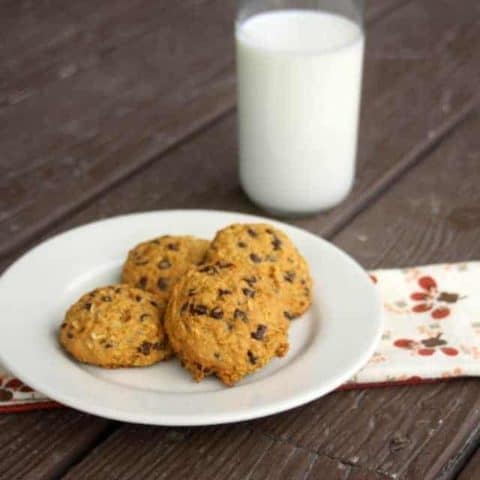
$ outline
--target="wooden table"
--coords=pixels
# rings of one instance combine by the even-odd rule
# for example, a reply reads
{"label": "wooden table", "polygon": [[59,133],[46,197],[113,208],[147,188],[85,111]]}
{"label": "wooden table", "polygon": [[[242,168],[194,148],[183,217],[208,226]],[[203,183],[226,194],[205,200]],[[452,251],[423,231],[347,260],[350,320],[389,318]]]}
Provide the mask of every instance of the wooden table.
{"label": "wooden table", "polygon": [[[169,208],[211,208],[259,213],[240,191],[236,174],[234,63],[232,35],[233,0],[117,0],[113,2],[0,0],[1,43],[0,84],[0,266],[2,270],[25,250],[57,232],[85,222],[122,213]],[[430,385],[370,389],[335,393],[287,413],[233,425],[199,428],[165,428],[123,424],[79,413],[69,409],[0,416],[0,475],[2,479],[148,479],[152,478],[238,479],[424,479],[480,479],[480,381],[468,379]],[[475,0],[369,0],[367,11],[368,45],[366,57],[357,178],[353,192],[343,204],[328,213],[291,222],[327,238],[357,258],[367,268],[402,266],[432,262],[468,260],[480,257],[480,3]]]}

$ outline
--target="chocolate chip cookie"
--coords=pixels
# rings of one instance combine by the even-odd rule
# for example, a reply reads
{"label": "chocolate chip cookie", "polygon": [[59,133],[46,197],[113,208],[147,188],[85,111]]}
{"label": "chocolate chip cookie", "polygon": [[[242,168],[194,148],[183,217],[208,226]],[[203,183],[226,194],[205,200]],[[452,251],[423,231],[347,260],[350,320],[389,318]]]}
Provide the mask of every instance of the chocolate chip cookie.
{"label": "chocolate chip cookie", "polygon": [[287,235],[281,231],[267,224],[234,224],[218,231],[206,254],[206,261],[222,261],[229,259],[244,267],[255,269],[262,277],[270,279],[282,305],[284,317],[292,319],[301,315],[310,307],[311,299],[312,280],[307,263]]}
{"label": "chocolate chip cookie", "polygon": [[288,322],[279,308],[269,282],[265,282],[258,274],[227,261],[223,260],[192,268],[174,285],[165,316],[165,327],[173,349],[182,362],[183,366],[189,370],[195,380],[200,381],[207,375],[214,374],[226,385],[232,385],[246,375],[260,368],[276,356],[284,356],[288,350]]}
{"label": "chocolate chip cookie", "polygon": [[96,289],[84,295],[70,307],[61,326],[59,335],[61,344],[73,357],[82,362],[108,368],[146,366],[168,358],[172,353],[165,332],[163,322],[163,314],[154,295],[139,289],[126,285],[114,285]]}
{"label": "chocolate chip cookie", "polygon": [[122,278],[123,282],[150,292],[156,295],[161,308],[165,308],[173,285],[179,277],[183,275],[191,265],[199,264],[203,260],[209,244],[207,240],[200,239],[190,236],[170,236],[166,235],[141,243],[130,251],[123,268]]}

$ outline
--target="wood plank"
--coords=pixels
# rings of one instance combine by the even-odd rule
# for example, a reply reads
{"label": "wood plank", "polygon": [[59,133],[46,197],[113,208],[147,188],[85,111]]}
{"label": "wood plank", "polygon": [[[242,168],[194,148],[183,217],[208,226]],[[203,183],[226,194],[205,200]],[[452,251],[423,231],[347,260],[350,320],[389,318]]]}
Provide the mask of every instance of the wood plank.
{"label": "wood plank", "polygon": [[0,457],[0,479],[30,479],[35,480],[50,479],[62,474],[75,459],[80,458],[108,432],[108,421],[69,410],[53,411],[5,415],[0,415],[0,446],[2,453]]}
{"label": "wood plank", "polygon": [[[398,9],[373,26],[369,34],[370,44],[366,61],[364,97],[357,178],[354,190],[346,202],[332,211],[313,218],[300,221],[299,225],[325,235],[334,233],[362,208],[413,164],[463,118],[477,101],[474,71],[480,69],[480,59],[473,53],[470,45],[480,40],[480,29],[475,28],[474,11],[461,9],[450,10],[450,3],[438,2],[434,15],[429,15],[424,2],[415,2]],[[175,161],[169,161],[170,155],[166,157],[157,156],[143,178],[135,177],[129,185],[127,196],[119,195],[108,207],[109,197],[94,206],[64,225],[71,225],[100,216],[143,209],[188,206],[235,209],[249,211],[255,210],[238,191],[235,169],[236,148],[233,115],[225,120],[227,127],[216,126],[204,134],[212,136],[216,141],[202,141],[186,151],[182,149],[175,151]],[[4,220],[4,237],[8,244],[6,251],[50,224],[54,216],[43,216],[41,211],[58,199],[58,188],[70,189],[68,194],[77,199],[84,198],[84,190],[96,194],[106,185],[103,181],[94,188],[89,183],[88,177],[91,173],[86,166],[85,179],[80,172],[80,181],[74,187],[68,183],[63,187],[52,186],[41,194],[45,201],[30,196],[31,206]],[[116,169],[113,173],[102,170],[96,178],[122,178],[131,165],[121,165],[125,161],[124,152],[115,159],[110,158],[107,151],[105,162],[116,162]],[[9,183],[10,192],[5,192],[5,199],[17,198],[16,191],[21,191],[26,199],[25,179]],[[430,37],[406,30],[411,18],[415,18],[422,31],[429,30]],[[430,51],[435,39],[449,39],[449,49]],[[73,203],[58,202],[56,209],[60,216],[69,213]],[[61,182],[62,175],[71,170],[71,166],[65,165],[63,171],[49,172]],[[142,152],[141,139],[133,136],[128,140],[137,144],[137,152]],[[422,60],[408,58],[415,51],[421,52]],[[195,171],[195,177],[203,176],[193,185],[189,171]],[[93,170],[101,168],[96,159],[91,166]],[[41,190],[39,185],[35,186],[31,177],[31,189]],[[147,199],[142,200],[143,192],[150,192]],[[404,100],[412,96],[416,97],[411,103]],[[385,38],[389,38],[389,47],[385,46]],[[113,140],[108,147],[115,148]],[[144,133],[134,133],[141,138]],[[451,16],[451,25],[446,19]],[[455,25],[464,25],[462,30]]]}
{"label": "wood plank", "polygon": [[[72,468],[64,478],[65,480],[81,478],[87,480],[100,478],[105,479],[128,479],[141,478],[146,480],[160,478],[194,478],[200,480],[222,479],[241,480],[289,480],[294,478],[313,479],[320,478],[357,480],[361,479],[382,480],[385,476],[363,470],[314,453],[254,431],[240,424],[227,427],[211,427],[190,429],[153,427],[130,425],[123,427],[121,433],[114,433],[81,462]],[[320,472],[327,476],[319,476]]]}
{"label": "wood plank", "polygon": [[[480,382],[476,380],[461,380],[452,384],[446,383],[418,387],[370,390],[357,392],[338,393],[291,412],[255,422],[254,426],[261,431],[288,440],[296,445],[359,465],[369,470],[382,472],[394,478],[450,478],[460,465],[462,457],[459,453],[468,452],[480,438]],[[349,226],[334,238],[335,243],[353,255],[367,268],[403,266],[435,262],[464,261],[480,257],[480,246],[478,239],[480,211],[479,168],[480,139],[477,132],[480,127],[480,112],[476,111],[464,124],[431,155],[409,173],[370,208],[361,213]]]}
{"label": "wood plank", "polygon": [[[65,478],[69,479],[84,478],[85,480],[97,478],[142,478],[146,480],[159,477],[161,473],[165,478],[184,478],[187,474],[191,478],[228,478],[230,474],[234,478],[247,478],[276,443],[265,435],[255,434],[240,426],[235,426],[227,430],[222,428],[184,429],[160,428],[126,425],[123,429],[121,435],[114,434],[98,447],[82,462],[73,468]],[[287,444],[286,448],[290,455],[295,449]],[[123,452],[120,459],[119,452]]]}
{"label": "wood plank", "polygon": [[[2,148],[0,190],[2,201],[0,212],[0,243],[4,252],[97,194],[108,186],[127,175],[159,153],[232,107],[234,81],[231,43],[225,40],[231,36],[231,2],[212,0],[207,6],[197,5],[189,9],[190,2],[173,3],[160,18],[162,23],[152,32],[123,46],[105,58],[99,67],[49,85],[38,94],[0,113],[4,120],[0,135]],[[192,38],[201,38],[199,42],[192,42]]]}
{"label": "wood plank", "polygon": [[[110,55],[121,46],[146,35],[162,25],[162,18],[170,5],[165,2],[138,0],[117,0],[115,4],[95,2],[91,0],[67,3],[57,0],[43,0],[35,2],[21,1],[0,3],[0,24],[5,42],[0,44],[0,60],[2,81],[0,85],[0,108],[19,103],[36,94],[48,85],[97,67],[103,62],[104,57]],[[408,0],[368,0],[366,7],[366,20],[370,22],[378,19],[397,8]],[[197,6],[208,9],[209,5],[203,0],[184,0],[181,4],[182,8],[190,9]]]}
{"label": "wood plank", "polygon": [[[0,53],[2,81],[0,85],[0,107],[14,105],[36,94],[48,85],[58,83],[81,72],[96,68],[101,64],[106,56],[110,55],[121,46],[141,37],[162,26],[164,16],[169,5],[165,2],[138,0],[118,0],[113,4],[106,2],[95,2],[91,0],[65,3],[60,0],[41,0],[36,2],[20,1],[12,3],[0,4],[0,25],[5,41],[0,44]],[[199,4],[199,0],[184,0],[181,4],[182,9],[189,9]]]}
{"label": "wood plank", "polygon": [[[412,387],[384,388],[336,393],[289,412],[235,426],[217,427],[213,430],[223,445],[240,438],[244,427],[272,439],[334,460],[372,474],[398,479],[420,478],[425,479],[450,478],[460,468],[463,453],[468,453],[480,438],[480,382],[474,379]],[[480,192],[478,188],[480,173],[478,166],[480,147],[480,110],[476,112],[430,155],[414,168],[372,206],[359,215],[352,224],[334,238],[335,243],[357,258],[368,268],[411,265],[439,261],[455,261],[472,259],[480,256],[480,245],[478,241]],[[115,434],[115,448],[107,442],[98,447],[96,454],[99,458],[113,457],[120,448],[128,453],[129,462],[136,464],[141,451],[143,462],[153,462],[157,455],[144,445],[135,453],[131,444],[130,427],[121,427]],[[176,456],[168,461],[172,472],[180,473],[185,460],[208,470],[204,452],[212,452],[213,447],[206,446],[205,451],[181,443],[175,448]],[[89,456],[73,470],[72,475],[79,477],[91,471],[97,473],[95,458]],[[123,465],[124,473],[116,472],[116,478],[131,478],[133,466]],[[200,435],[199,446],[211,438],[211,431],[203,438],[203,430],[191,429],[192,435]],[[151,430],[146,427],[137,427],[136,433],[149,437]],[[156,437],[149,446],[159,443]],[[279,462],[271,461],[272,469]],[[227,470],[221,470],[222,477]]]}

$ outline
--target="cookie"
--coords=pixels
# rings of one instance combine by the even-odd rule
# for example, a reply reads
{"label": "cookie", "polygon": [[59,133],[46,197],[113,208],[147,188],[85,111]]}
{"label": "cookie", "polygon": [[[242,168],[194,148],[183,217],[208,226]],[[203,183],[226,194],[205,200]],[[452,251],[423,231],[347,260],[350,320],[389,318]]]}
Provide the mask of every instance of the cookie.
{"label": "cookie", "polygon": [[172,353],[164,329],[162,312],[155,297],[148,292],[126,285],[115,285],[96,289],[84,295],[69,308],[60,329],[60,343],[74,358],[82,362],[108,368],[146,366],[168,358]]}
{"label": "cookie", "polygon": [[247,268],[253,268],[262,276],[271,280],[273,287],[278,294],[286,318],[292,319],[301,315],[309,308],[311,301],[312,280],[307,263],[289,238],[281,231],[267,224],[234,224],[218,231],[206,254],[206,261],[213,261],[229,259]]}
{"label": "cookie", "polygon": [[166,235],[141,243],[131,250],[123,267],[122,282],[150,292],[156,296],[161,308],[165,308],[173,285],[179,277],[183,275],[191,265],[198,264],[203,260],[209,244],[207,240],[200,239],[190,236],[170,236]]}
{"label": "cookie", "polygon": [[225,385],[232,385],[246,375],[260,368],[276,356],[284,356],[288,350],[288,339],[287,335],[289,323],[282,314],[275,299],[269,282],[264,282],[260,276],[226,261],[221,261],[214,264],[206,264],[191,269],[174,285],[165,316],[165,326],[172,348],[195,379],[199,381],[208,375],[215,374]]}

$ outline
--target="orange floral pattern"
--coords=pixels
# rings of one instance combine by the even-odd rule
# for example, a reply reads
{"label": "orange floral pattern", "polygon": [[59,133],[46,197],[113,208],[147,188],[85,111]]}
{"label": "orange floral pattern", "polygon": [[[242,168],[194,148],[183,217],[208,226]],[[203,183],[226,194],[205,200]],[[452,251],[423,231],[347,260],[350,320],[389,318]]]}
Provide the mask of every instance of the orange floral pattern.
{"label": "orange floral pattern", "polygon": [[349,385],[357,384],[412,383],[457,376],[480,376],[480,282],[480,262],[434,265],[402,269],[382,270],[370,272],[370,277],[383,298],[384,306],[383,310],[385,329],[376,352],[372,358],[350,381]]}
{"label": "orange floral pattern", "polygon": [[430,276],[423,276],[418,279],[418,284],[422,291],[413,292],[409,297],[415,302],[419,302],[413,306],[412,311],[416,313],[423,313],[429,311],[432,318],[436,320],[442,319],[450,315],[451,311],[450,305],[454,304],[463,298],[457,293],[442,291],[438,290],[437,282]]}

